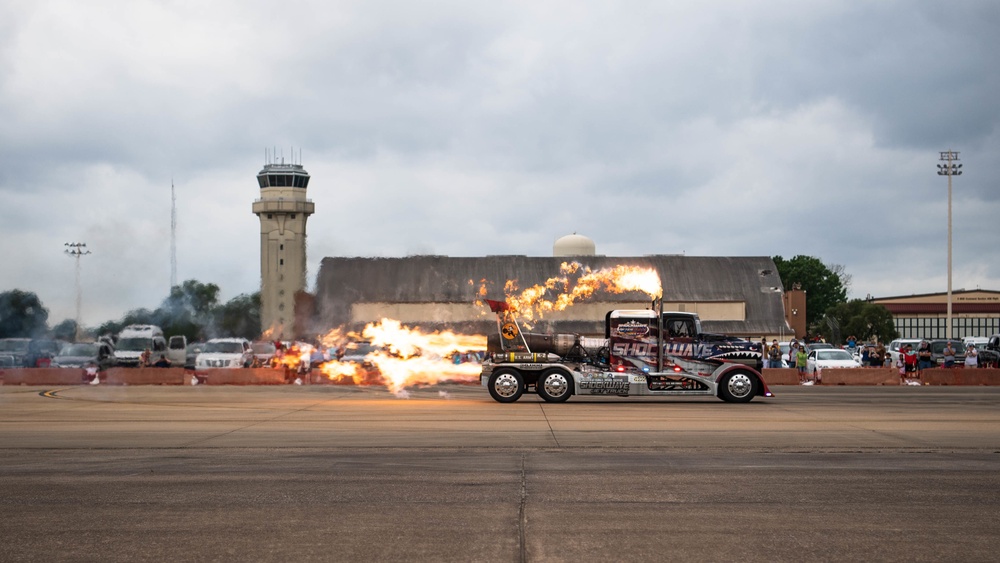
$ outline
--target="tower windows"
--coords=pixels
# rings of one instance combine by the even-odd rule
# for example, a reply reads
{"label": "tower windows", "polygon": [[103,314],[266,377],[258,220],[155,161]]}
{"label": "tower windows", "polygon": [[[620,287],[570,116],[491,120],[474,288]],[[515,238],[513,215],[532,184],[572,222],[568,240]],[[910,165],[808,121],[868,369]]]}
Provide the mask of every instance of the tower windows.
{"label": "tower windows", "polygon": [[296,218],[296,214],[292,213],[291,215],[290,213],[290,219],[294,220]]}
{"label": "tower windows", "polygon": [[283,244],[280,244],[279,247],[279,249],[283,251],[284,249],[284,248]]}
{"label": "tower windows", "polygon": [[279,265],[283,265],[284,264],[284,260],[283,259],[279,259]]}

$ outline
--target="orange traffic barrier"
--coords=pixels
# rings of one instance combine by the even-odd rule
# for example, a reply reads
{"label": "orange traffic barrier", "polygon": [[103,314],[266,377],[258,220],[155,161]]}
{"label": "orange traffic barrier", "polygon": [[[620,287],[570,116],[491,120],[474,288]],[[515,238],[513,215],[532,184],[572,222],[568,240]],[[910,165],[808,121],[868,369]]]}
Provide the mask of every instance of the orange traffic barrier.
{"label": "orange traffic barrier", "polygon": [[920,378],[922,383],[928,385],[953,385],[957,386],[986,385],[992,386],[1000,385],[1000,369],[996,368],[937,368],[924,370]]}

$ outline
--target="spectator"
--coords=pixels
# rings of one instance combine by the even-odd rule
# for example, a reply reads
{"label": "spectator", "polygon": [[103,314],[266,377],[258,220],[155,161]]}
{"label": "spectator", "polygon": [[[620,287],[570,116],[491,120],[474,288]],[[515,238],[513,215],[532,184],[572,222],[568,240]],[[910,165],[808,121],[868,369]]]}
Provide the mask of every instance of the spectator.
{"label": "spectator", "polygon": [[140,354],[139,361],[139,367],[149,367],[151,360],[151,351],[147,348]]}
{"label": "spectator", "polygon": [[775,338],[768,352],[769,366],[771,368],[782,368],[781,348],[777,340]]}
{"label": "spectator", "polygon": [[171,367],[171,363],[162,353],[160,357],[153,365],[153,367],[162,368],[167,368]]}
{"label": "spectator", "polygon": [[862,348],[861,355],[861,362],[864,367],[870,364],[871,356],[870,348],[866,346]]}
{"label": "spectator", "polygon": [[921,340],[917,354],[918,364],[918,376],[924,370],[933,366],[931,350],[929,342]]}
{"label": "spectator", "polygon": [[[917,372],[918,360],[917,354],[913,349],[912,345],[907,344],[902,353],[902,360],[903,360],[905,376],[910,377],[918,376]],[[919,381],[914,383],[914,380],[906,379],[904,383],[909,384],[915,384],[919,385]]]}
{"label": "spectator", "polygon": [[[804,347],[799,347],[795,355],[796,364],[800,384],[807,384],[806,380],[807,376],[806,372],[807,368],[807,362],[808,358]],[[808,383],[813,384],[810,380]]]}
{"label": "spectator", "polygon": [[964,366],[967,368],[974,368],[978,367],[978,352],[975,346],[970,344],[967,348],[966,353]]}
{"label": "spectator", "polygon": [[955,351],[950,341],[948,341],[943,351],[943,359],[944,361],[943,366],[946,368],[950,368],[954,366],[955,362]]}
{"label": "spectator", "polygon": [[870,347],[869,357],[869,361],[868,365],[871,367],[881,367],[883,364],[883,358],[880,354],[880,347]]}

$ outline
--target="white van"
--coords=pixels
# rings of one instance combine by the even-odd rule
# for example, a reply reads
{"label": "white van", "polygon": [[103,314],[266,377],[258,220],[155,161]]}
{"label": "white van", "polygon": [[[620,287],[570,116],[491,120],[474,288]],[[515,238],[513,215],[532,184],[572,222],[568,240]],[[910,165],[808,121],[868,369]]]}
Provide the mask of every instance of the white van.
{"label": "white van", "polygon": [[962,339],[964,347],[966,348],[970,345],[976,346],[977,350],[982,350],[985,345],[989,342],[989,338],[985,337],[970,336]]}
{"label": "white van", "polygon": [[128,325],[120,332],[115,347],[115,358],[118,366],[134,367],[139,365],[142,353],[148,349],[150,353],[150,362],[155,362],[161,354],[166,354],[167,346],[162,329],[154,325]]}

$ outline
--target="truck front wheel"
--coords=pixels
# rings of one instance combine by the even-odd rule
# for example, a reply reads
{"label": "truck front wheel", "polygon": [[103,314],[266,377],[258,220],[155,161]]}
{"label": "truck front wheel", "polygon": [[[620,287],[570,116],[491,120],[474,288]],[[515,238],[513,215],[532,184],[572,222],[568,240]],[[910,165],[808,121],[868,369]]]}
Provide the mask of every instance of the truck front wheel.
{"label": "truck front wheel", "polygon": [[718,393],[719,397],[726,402],[730,402],[745,403],[750,401],[756,394],[757,383],[756,378],[753,374],[743,371],[735,371],[723,376]]}
{"label": "truck front wheel", "polygon": [[522,375],[518,371],[508,368],[501,368],[493,372],[489,379],[488,384],[489,392],[496,402],[507,403],[511,403],[517,401],[522,395],[524,391],[524,384]]}
{"label": "truck front wheel", "polygon": [[562,369],[556,368],[552,368],[543,372],[539,378],[537,385],[537,392],[546,402],[563,402],[567,400],[572,393],[572,376]]}

